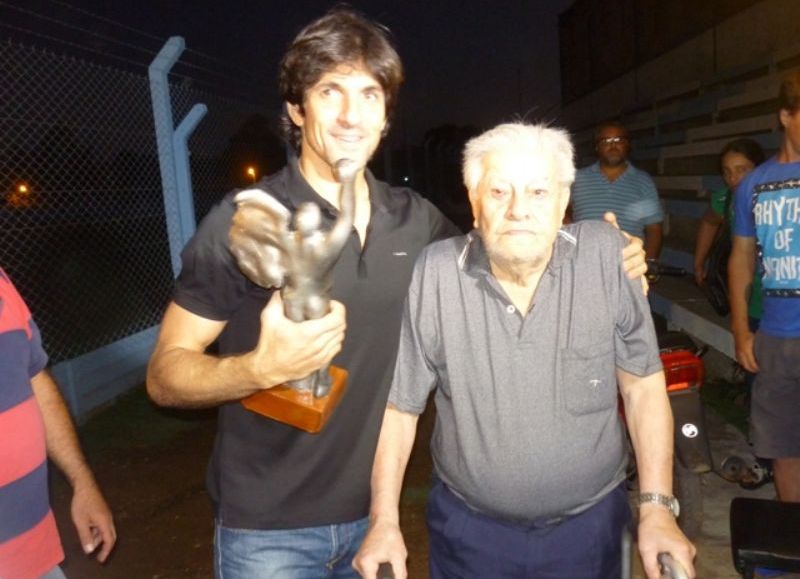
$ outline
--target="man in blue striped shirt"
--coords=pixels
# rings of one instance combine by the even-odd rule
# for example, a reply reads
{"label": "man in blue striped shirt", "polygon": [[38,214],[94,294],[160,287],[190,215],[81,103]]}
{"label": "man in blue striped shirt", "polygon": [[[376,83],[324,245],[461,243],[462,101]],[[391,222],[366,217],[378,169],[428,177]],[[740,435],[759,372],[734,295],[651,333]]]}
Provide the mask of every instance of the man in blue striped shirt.
{"label": "man in blue striped shirt", "polygon": [[655,185],[647,173],[634,167],[627,159],[630,148],[630,137],[625,127],[615,120],[600,124],[595,132],[595,148],[598,158],[597,162],[577,172],[571,195],[572,215],[573,220],[602,219],[605,212],[612,212],[616,214],[620,228],[631,235],[644,239],[647,259],[658,259],[661,250],[663,213]]}

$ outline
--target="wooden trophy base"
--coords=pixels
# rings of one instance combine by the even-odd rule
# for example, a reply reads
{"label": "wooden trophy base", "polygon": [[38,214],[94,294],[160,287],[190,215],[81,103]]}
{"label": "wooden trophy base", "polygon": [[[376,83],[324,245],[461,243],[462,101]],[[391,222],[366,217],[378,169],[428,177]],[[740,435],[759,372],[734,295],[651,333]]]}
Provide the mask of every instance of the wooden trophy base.
{"label": "wooden trophy base", "polygon": [[318,433],[323,427],[340,400],[346,388],[347,370],[330,365],[329,371],[333,381],[332,387],[326,396],[319,398],[315,398],[312,392],[303,392],[281,385],[254,394],[243,399],[242,403],[247,409],[262,415],[290,425],[310,433]]}

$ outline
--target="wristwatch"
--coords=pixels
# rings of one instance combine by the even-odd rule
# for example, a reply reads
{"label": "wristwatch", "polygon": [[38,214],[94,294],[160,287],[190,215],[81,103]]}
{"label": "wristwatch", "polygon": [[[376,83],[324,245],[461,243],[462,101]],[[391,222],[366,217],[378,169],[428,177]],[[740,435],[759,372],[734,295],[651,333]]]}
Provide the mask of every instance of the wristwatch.
{"label": "wristwatch", "polygon": [[648,492],[640,493],[638,497],[638,505],[640,506],[647,503],[653,503],[661,505],[667,508],[676,519],[679,515],[680,511],[679,501],[673,496],[670,496],[658,493]]}

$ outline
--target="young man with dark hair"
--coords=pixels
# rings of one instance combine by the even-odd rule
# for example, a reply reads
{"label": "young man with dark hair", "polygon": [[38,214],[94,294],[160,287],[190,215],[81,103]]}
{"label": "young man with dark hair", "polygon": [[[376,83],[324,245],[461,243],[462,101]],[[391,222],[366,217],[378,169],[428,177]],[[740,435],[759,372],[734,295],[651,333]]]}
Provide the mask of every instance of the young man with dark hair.
{"label": "young man with dark hair", "polygon": [[[736,338],[736,358],[748,372],[757,372],[751,395],[750,433],[756,456],[773,459],[774,480],[779,501],[800,502],[800,431],[797,427],[797,416],[800,409],[800,276],[800,146],[800,72],[796,71],[784,77],[779,94],[779,119],[784,135],[778,153],[748,174],[737,188],[734,201],[735,214],[732,251],[728,264],[732,329]],[[748,302],[757,257],[762,280],[763,313],[757,333],[753,334],[748,327]]]}
{"label": "young man with dark hair", "polygon": [[[357,177],[354,230],[333,270],[332,312],[321,319],[295,323],[285,318],[279,293],[255,286],[240,271],[229,250],[228,234],[235,209],[232,193],[208,215],[183,253],[183,267],[149,367],[148,392],[157,403],[177,407],[220,406],[218,432],[209,468],[208,483],[216,514],[215,573],[222,578],[280,577],[307,578],[355,576],[350,563],[364,535],[369,503],[369,476],[398,337],[402,304],[416,256],[430,241],[459,233],[430,203],[409,189],[390,187],[363,169]],[[308,200],[320,205],[326,227],[336,219],[340,185],[332,171],[337,160],[348,157],[364,167],[380,143],[403,76],[401,62],[384,28],[349,10],[337,9],[303,29],[289,48],[280,66],[280,86],[285,103],[290,137],[300,157],[256,185],[273,195],[292,212]],[[244,396],[305,376],[335,358],[335,364],[349,371],[346,393],[320,434],[311,434],[246,410],[239,402]],[[206,347],[218,338],[220,357],[205,354]]]}

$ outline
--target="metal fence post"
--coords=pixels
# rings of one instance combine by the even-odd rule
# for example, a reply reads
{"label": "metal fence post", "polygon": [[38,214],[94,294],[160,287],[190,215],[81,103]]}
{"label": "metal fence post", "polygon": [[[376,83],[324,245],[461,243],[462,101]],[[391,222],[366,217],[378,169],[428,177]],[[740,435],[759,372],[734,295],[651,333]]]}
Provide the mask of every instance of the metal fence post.
{"label": "metal fence post", "polygon": [[196,221],[191,182],[191,172],[189,160],[188,138],[208,110],[205,104],[195,104],[183,120],[175,130],[172,139],[173,154],[176,178],[178,211],[180,225],[181,247],[187,243],[196,230]]}
{"label": "metal fence post", "polygon": [[[195,217],[239,183],[230,168],[239,161],[242,148],[259,155],[268,136],[261,128],[250,132],[248,122],[272,114],[260,105],[200,89],[187,82],[178,90],[174,74],[186,57],[183,40],[175,37],[168,42],[154,63],[147,62],[135,72],[99,65],[81,58],[12,42],[0,42],[0,70],[9,72],[9,84],[0,73],[0,116],[3,126],[3,141],[0,147],[0,262],[30,305],[50,357],[52,371],[76,420],[85,420],[91,411],[144,382],[147,362],[155,343],[164,307],[172,294],[181,249],[195,230]],[[195,156],[187,158],[187,143]]]}
{"label": "metal fence post", "polygon": [[176,130],[173,121],[168,76],[169,72],[185,49],[185,42],[183,38],[176,36],[167,41],[149,67],[148,72],[163,191],[165,212],[169,240],[172,268],[176,277],[180,270],[180,252],[195,230],[194,200],[192,194],[187,142],[189,136],[207,111],[206,105],[195,105]]}

